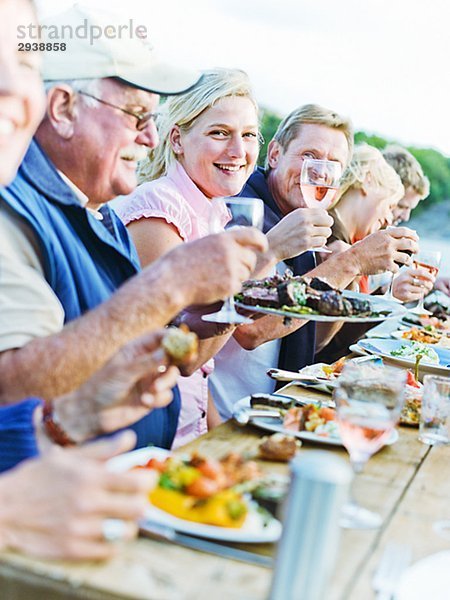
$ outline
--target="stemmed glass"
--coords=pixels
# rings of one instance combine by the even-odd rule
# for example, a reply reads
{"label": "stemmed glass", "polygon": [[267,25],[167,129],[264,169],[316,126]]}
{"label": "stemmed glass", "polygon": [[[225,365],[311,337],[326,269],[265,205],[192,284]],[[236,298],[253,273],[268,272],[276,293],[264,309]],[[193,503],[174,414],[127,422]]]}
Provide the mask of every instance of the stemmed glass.
{"label": "stemmed glass", "polygon": [[[420,251],[414,258],[414,264],[415,268],[422,267],[429,271],[432,275],[436,276],[439,270],[442,253],[439,251]],[[421,315],[429,315],[433,314],[424,307],[424,297],[422,297],[418,303],[417,306],[409,310],[410,313]]]}
{"label": "stemmed glass", "polygon": [[[328,209],[337,192],[339,186],[339,182],[342,172],[342,168],[340,163],[336,161],[323,160],[308,158],[304,158],[300,178],[300,185],[305,204],[310,208],[318,208]],[[311,251],[328,253],[332,251],[325,247],[317,247],[311,249]]]}
{"label": "stemmed glass", "polygon": [[[393,286],[395,274],[391,272],[390,282],[388,287],[385,293],[379,297],[389,301],[395,302],[400,303],[402,302],[393,295]],[[411,256],[412,252],[408,250],[402,250],[402,252]],[[396,227],[391,225],[391,226],[386,227],[386,230],[392,229],[396,229]],[[396,263],[400,268],[404,264],[397,262]]]}
{"label": "stemmed glass", "polygon": [[[224,197],[212,199],[211,213],[209,225],[210,233],[218,233],[226,229],[230,229],[235,227],[250,226],[255,227],[262,231],[264,216],[264,204],[261,199],[257,198]],[[249,324],[254,322],[251,319],[240,314],[236,311],[233,297],[229,297],[225,301],[220,311],[202,316],[202,320],[210,322],[237,324]]]}
{"label": "stemmed glass", "polygon": [[[362,471],[369,458],[379,450],[390,437],[399,418],[403,402],[406,379],[406,371],[390,367],[380,367],[375,365],[346,363],[334,392],[338,424],[342,441],[350,456],[350,462],[355,475]],[[382,521],[380,515],[370,511],[352,501],[344,507],[340,525],[345,528],[368,529],[380,527]]]}
{"label": "stemmed glass", "polygon": [[384,299],[388,301],[392,301],[400,303],[401,301],[398,299],[393,295],[393,290],[394,274],[393,272],[389,274],[391,275],[389,284],[387,289],[386,292],[379,296],[379,297]]}

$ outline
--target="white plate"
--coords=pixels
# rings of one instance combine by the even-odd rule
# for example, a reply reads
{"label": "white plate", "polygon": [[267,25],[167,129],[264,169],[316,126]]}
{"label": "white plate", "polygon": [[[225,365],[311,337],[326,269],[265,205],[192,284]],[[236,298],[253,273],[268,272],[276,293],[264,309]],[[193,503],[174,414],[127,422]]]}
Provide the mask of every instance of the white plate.
{"label": "white plate", "polygon": [[[312,389],[323,392],[328,394],[332,394],[335,387],[336,387],[339,375],[332,375],[330,379],[316,383],[303,382],[299,381],[293,381],[292,383],[308,389]],[[331,366],[326,363],[315,363],[299,370],[299,373],[305,375],[309,375],[320,378],[326,378],[327,376],[323,370],[323,366]],[[379,358],[375,357],[366,359],[359,357],[361,358],[356,358],[350,359],[346,362],[358,362],[370,360],[383,362]]]}
{"label": "white plate", "polygon": [[[421,319],[418,315],[415,315],[410,313],[406,313],[400,320],[400,324],[409,328],[414,327],[423,328],[425,325],[422,324]],[[436,328],[439,333],[443,332],[444,333],[450,331],[449,327],[443,328],[439,328],[439,324],[439,320],[436,319],[438,323],[438,327],[437,325]],[[425,319],[430,319],[434,317],[431,315],[424,315],[424,320],[425,324],[429,324]],[[447,321],[443,321],[440,323],[447,324]]]}
{"label": "white plate", "polygon": [[402,328],[400,317],[396,319],[390,319],[386,321],[382,322],[370,329],[366,332],[364,337],[369,338],[382,338],[389,339],[392,331]]}
{"label": "white plate", "polygon": [[439,600],[447,600],[450,596],[450,551],[444,551],[429,556],[423,559],[418,561],[406,570],[401,576],[396,596],[396,600],[422,600],[426,599]]}
{"label": "white plate", "polygon": [[343,296],[349,298],[355,298],[369,301],[373,312],[389,311],[387,315],[383,315],[371,317],[351,317],[331,316],[316,314],[301,314],[285,310],[263,307],[246,305],[240,302],[236,301],[236,306],[251,312],[256,312],[281,316],[291,318],[321,322],[334,322],[338,321],[349,322],[364,323],[385,321],[385,320],[402,316],[407,311],[402,305],[393,301],[385,300],[384,298],[356,292],[351,292],[347,290],[343,292]]}
{"label": "white plate", "polygon": [[[439,338],[436,343],[430,344],[433,348],[437,348],[450,349],[450,337],[444,333],[437,331]],[[408,338],[404,338],[403,335],[406,331],[410,331],[409,329],[405,330],[396,330],[391,333],[391,337],[395,339],[405,340]]]}
{"label": "white plate", "polygon": [[[335,377],[325,381],[321,381],[317,383],[304,383],[300,381],[294,381],[295,384],[308,389],[312,389],[323,392],[331,395],[335,387],[337,378]],[[314,377],[322,378],[326,378],[326,375],[321,367],[326,366],[330,366],[325,363],[316,363],[305,367],[299,370],[299,375],[310,375]]]}
{"label": "white plate", "polygon": [[[350,350],[359,354],[363,354],[367,353],[386,358],[396,363],[410,367],[415,367],[415,360],[409,358],[394,356],[390,355],[392,350],[396,350],[404,344],[410,344],[409,340],[379,339],[372,339],[369,341],[361,340],[356,344],[350,347]],[[446,376],[450,374],[450,369],[445,365],[450,364],[450,350],[439,347],[435,345],[428,345],[436,351],[440,359],[440,365],[435,365],[431,363],[427,363],[424,359],[420,362],[419,369],[421,373],[429,373],[442,375]]]}
{"label": "white plate", "polygon": [[[214,526],[197,523],[178,518],[162,510],[150,505],[143,520],[140,524],[141,529],[145,530],[146,526],[151,530],[151,524],[155,523],[171,527],[180,532],[201,537],[229,542],[252,543],[264,543],[277,541],[281,534],[281,523],[274,517],[265,527],[263,517],[256,509],[256,504],[250,503],[249,512],[243,526],[237,529]],[[112,471],[121,472],[128,470],[135,466],[146,464],[150,458],[163,459],[170,455],[169,451],[155,447],[137,450],[118,456],[108,461],[108,466]]]}
{"label": "white plate", "polygon": [[[279,420],[275,418],[254,417],[250,422],[253,425],[263,430],[275,433],[280,433],[298,438],[299,439],[312,443],[316,443],[333,446],[342,446],[342,442],[340,436],[332,437],[327,437],[310,432],[304,431],[299,431],[297,432],[283,428],[281,417]],[[234,406],[234,410],[250,407],[250,396],[247,396],[238,401]],[[397,430],[394,429],[389,439],[386,441],[385,445],[392,445],[397,441],[399,436]]]}
{"label": "white plate", "polygon": [[398,340],[405,340],[408,338],[404,338],[403,335],[407,330],[403,329],[404,330],[396,330],[391,332],[390,337],[391,337]]}

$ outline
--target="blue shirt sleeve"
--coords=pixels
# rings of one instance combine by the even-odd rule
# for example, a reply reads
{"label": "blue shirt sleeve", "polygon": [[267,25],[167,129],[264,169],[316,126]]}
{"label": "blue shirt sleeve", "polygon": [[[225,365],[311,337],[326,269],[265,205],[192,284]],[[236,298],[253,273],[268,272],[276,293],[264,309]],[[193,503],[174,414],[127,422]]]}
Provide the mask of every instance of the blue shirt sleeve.
{"label": "blue shirt sleeve", "polygon": [[23,460],[33,457],[39,454],[33,421],[33,415],[36,408],[43,404],[42,400],[35,398],[29,398],[17,404],[0,407],[0,472],[10,469]]}

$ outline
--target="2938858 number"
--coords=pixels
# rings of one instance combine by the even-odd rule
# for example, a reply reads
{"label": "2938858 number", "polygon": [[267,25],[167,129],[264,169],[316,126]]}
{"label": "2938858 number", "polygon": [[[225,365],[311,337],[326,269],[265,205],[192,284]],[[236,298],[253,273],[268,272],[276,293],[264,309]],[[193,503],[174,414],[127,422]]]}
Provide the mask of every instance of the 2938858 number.
{"label": "2938858 number", "polygon": [[35,52],[39,51],[41,52],[48,51],[46,52],[57,51],[65,51],[67,48],[67,44],[63,42],[49,42],[31,43],[18,43],[18,51],[28,52],[32,51]]}

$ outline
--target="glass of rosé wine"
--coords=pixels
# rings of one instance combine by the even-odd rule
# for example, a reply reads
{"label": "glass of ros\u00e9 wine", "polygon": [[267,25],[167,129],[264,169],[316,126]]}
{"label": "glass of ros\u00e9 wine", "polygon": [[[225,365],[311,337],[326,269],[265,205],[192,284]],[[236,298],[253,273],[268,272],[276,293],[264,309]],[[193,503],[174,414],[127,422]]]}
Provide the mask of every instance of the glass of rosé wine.
{"label": "glass of ros\u00e9 wine", "polygon": [[[342,169],[341,165],[338,161],[322,160],[310,158],[304,158],[300,178],[300,185],[303,198],[308,208],[322,208],[326,210],[330,207],[339,187],[339,181],[342,173]],[[330,251],[327,247],[311,248],[312,251],[329,253]]]}
{"label": "glass of ros\u00e9 wine", "polygon": [[[347,363],[340,376],[334,392],[334,399],[336,404],[337,420],[341,439],[350,456],[350,462],[355,475],[361,472],[371,456],[381,449],[391,436],[399,419],[403,404],[407,372],[401,369],[375,365]],[[380,515],[358,505],[355,501],[351,500],[344,508],[340,524],[343,528],[370,529],[380,527],[382,520]]]}
{"label": "glass of ros\u00e9 wine", "polygon": [[[415,268],[421,267],[427,270],[435,279],[438,273],[442,254],[440,251],[421,251],[415,255],[413,260]],[[424,307],[424,297],[422,297],[415,308],[409,309],[410,313],[421,315],[431,315],[433,314]],[[419,276],[418,279],[422,279]]]}

